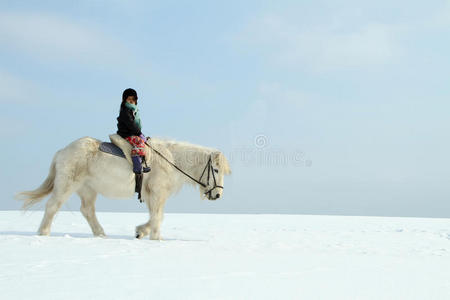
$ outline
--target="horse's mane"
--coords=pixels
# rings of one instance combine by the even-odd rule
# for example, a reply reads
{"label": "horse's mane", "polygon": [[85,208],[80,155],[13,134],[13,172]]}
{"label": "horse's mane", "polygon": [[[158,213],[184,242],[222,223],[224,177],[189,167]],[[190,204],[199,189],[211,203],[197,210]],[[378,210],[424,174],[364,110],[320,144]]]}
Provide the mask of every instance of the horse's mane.
{"label": "horse's mane", "polygon": [[185,149],[208,154],[215,151],[219,151],[217,149],[203,146],[184,141],[178,141],[173,139],[158,137],[152,137],[150,142],[154,143],[164,145],[168,147],[175,146],[181,148],[185,148]]}
{"label": "horse's mane", "polygon": [[228,162],[224,155],[216,148],[208,147],[190,143],[185,141],[176,141],[176,140],[158,137],[151,137],[151,144],[153,144],[157,147],[159,146],[166,149],[170,151],[172,155],[175,160],[180,160],[185,155],[189,155],[194,156],[189,159],[195,159],[199,162],[206,163],[210,155],[214,153],[220,153],[217,158],[220,165],[224,170],[224,174],[230,174],[231,170]]}

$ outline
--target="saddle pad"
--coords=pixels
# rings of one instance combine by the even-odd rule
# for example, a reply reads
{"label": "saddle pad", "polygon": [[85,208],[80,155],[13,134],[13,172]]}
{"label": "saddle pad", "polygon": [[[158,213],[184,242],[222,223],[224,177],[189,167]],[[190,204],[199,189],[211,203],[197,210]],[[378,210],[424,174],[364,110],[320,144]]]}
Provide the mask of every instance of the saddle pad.
{"label": "saddle pad", "polygon": [[126,158],[125,154],[123,152],[119,147],[112,143],[108,142],[102,142],[101,144],[100,142],[99,150],[104,152],[124,158]]}

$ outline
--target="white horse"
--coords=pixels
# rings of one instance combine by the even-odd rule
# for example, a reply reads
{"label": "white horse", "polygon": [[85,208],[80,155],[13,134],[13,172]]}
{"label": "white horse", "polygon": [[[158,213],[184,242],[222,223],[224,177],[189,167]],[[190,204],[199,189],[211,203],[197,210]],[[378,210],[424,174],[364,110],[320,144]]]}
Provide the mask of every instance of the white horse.
{"label": "white horse", "polygon": [[[132,166],[126,159],[103,152],[99,150],[100,141],[90,137],[84,137],[73,142],[56,153],[51,164],[49,175],[37,190],[21,192],[16,197],[24,201],[23,209],[26,209],[39,202],[47,195],[52,194],[47,202],[44,216],[38,231],[39,235],[49,235],[53,218],[64,202],[75,192],[81,197],[81,212],[91,227],[94,236],[105,236],[104,230],[98,221],[95,211],[96,196],[100,193],[106,197],[119,199],[132,198],[134,194],[135,182]],[[136,238],[142,238],[150,234],[150,239],[161,240],[160,229],[164,206],[167,198],[180,190],[184,183],[188,183],[199,186],[201,197],[214,200],[222,196],[224,175],[231,173],[228,161],[222,153],[214,149],[187,143],[151,138],[151,146],[158,151],[166,158],[188,174],[197,179],[201,177],[204,170],[204,175],[201,179],[202,186],[183,174],[160,156],[151,151],[150,160],[151,172],[143,174],[142,197],[150,211],[150,218],[148,222],[136,227]],[[215,180],[208,180],[214,177]]]}

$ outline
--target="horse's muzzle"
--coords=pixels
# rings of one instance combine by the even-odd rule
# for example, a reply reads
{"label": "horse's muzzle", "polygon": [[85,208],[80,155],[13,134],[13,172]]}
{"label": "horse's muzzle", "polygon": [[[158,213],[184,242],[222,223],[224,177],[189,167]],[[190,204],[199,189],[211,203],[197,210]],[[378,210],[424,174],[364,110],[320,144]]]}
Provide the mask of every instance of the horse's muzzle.
{"label": "horse's muzzle", "polygon": [[209,200],[216,200],[220,198],[220,194],[217,194],[214,196],[211,195],[209,198]]}

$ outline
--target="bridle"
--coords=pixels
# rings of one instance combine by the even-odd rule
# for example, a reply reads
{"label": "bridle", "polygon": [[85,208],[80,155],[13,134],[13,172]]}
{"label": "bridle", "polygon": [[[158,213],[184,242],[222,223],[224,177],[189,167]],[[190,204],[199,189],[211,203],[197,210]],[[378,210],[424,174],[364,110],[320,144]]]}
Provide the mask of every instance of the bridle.
{"label": "bridle", "polygon": [[216,170],[213,168],[212,163],[212,159],[211,155],[210,155],[207,163],[204,168],[202,173],[198,181],[201,182],[201,180],[207,169],[208,169],[207,178],[207,185],[203,185],[205,188],[210,185],[209,184],[210,178],[210,174],[212,174],[214,185],[211,189],[204,193],[206,195],[207,193],[210,199],[211,197],[211,192],[216,188],[221,188],[223,191],[223,186],[217,185],[215,174]]}
{"label": "bridle", "polygon": [[[204,195],[208,195],[208,198],[211,199],[211,193],[214,189],[219,188],[224,189],[223,186],[217,185],[215,174],[215,170],[212,165],[212,155],[210,154],[208,161],[203,170],[201,175],[198,180],[181,169],[169,160],[157,150],[152,147],[146,142],[145,143],[146,145],[166,161],[176,169],[189,178],[201,186],[206,189],[208,186],[209,188],[210,177],[212,177],[214,184],[214,186],[210,189],[204,193]],[[207,180],[206,184],[202,182],[201,181],[206,171],[207,169]],[[212,176],[209,175],[212,174]]]}

